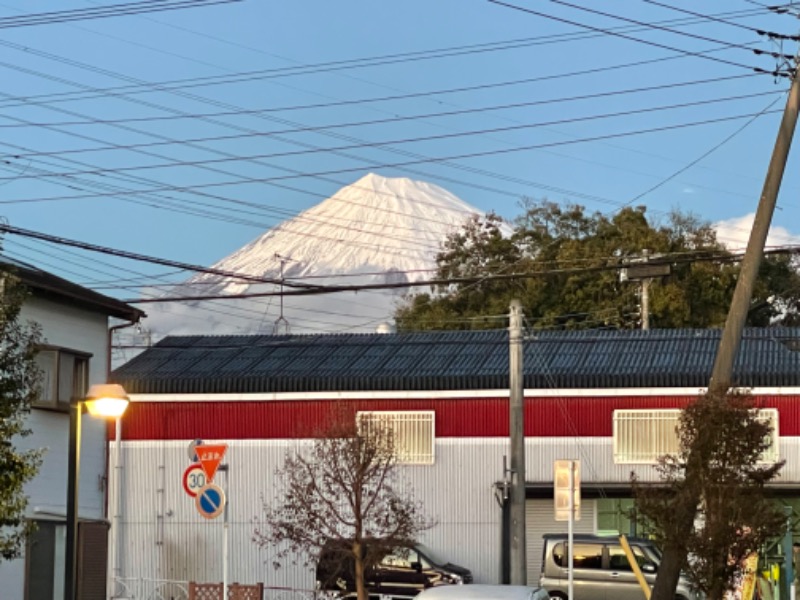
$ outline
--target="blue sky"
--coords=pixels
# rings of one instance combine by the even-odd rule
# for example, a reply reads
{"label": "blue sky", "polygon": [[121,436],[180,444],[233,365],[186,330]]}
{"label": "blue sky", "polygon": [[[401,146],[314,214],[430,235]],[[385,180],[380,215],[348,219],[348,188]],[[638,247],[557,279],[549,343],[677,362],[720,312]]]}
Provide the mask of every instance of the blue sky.
{"label": "blue sky", "polygon": [[[368,172],[426,180],[444,187],[480,209],[514,218],[522,196],[577,203],[608,213],[626,203],[643,204],[656,219],[675,207],[713,221],[741,219],[756,208],[789,81],[753,73],[752,67],[774,70],[776,59],[751,53],[751,48],[794,54],[797,44],[788,41],[782,48],[754,32],[758,29],[796,35],[798,19],[769,13],[760,2],[667,0],[668,5],[717,17],[704,20],[643,0],[608,3],[574,0],[573,5],[608,12],[629,22],[545,0],[508,2],[537,15],[482,0],[408,0],[403,2],[295,0],[287,3],[250,0],[211,7],[26,27],[0,28],[0,213],[13,226],[188,263],[210,265],[283,220],[319,202]],[[109,294],[129,299],[135,290],[120,288],[122,277],[144,283],[184,279],[188,274],[8,235],[5,252]],[[773,224],[783,229],[772,243],[793,243],[800,203],[796,160],[792,155]],[[6,0],[0,2],[0,21],[17,15],[115,5],[111,2]],[[747,235],[746,219],[725,230],[731,244]]]}

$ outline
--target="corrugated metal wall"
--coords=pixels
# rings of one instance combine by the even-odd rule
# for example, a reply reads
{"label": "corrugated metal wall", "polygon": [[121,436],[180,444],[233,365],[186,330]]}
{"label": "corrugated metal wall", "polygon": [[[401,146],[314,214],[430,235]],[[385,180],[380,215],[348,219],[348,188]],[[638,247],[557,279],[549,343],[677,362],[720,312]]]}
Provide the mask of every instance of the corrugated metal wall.
{"label": "corrugated metal wall", "polygon": [[[527,580],[530,585],[537,585],[542,566],[543,548],[543,541],[542,536],[547,533],[567,533],[568,523],[555,521],[553,501],[549,500],[528,500],[526,504],[526,538]],[[580,520],[574,522],[573,533],[596,533],[596,501],[584,499],[581,503],[580,510],[581,516]]]}
{"label": "corrugated metal wall", "polygon": [[[181,476],[189,463],[186,449],[188,442],[124,442],[123,459],[120,541],[122,576],[177,580],[222,581],[222,518],[207,522],[198,514],[191,499],[182,488]],[[445,440],[436,444],[436,465],[403,467],[415,494],[438,524],[423,536],[426,542],[454,562],[471,568],[479,581],[495,581],[499,578],[500,510],[494,498],[492,482],[502,477],[502,455],[508,445],[497,439],[478,445]],[[218,474],[214,481],[225,489],[229,500],[231,581],[246,583],[261,581],[268,585],[308,588],[313,586],[313,574],[309,569],[288,565],[276,570],[271,567],[276,554],[271,550],[258,548],[251,540],[263,507],[262,498],[270,498],[277,487],[272,475],[282,463],[286,448],[303,442],[271,441],[231,441],[226,457],[230,480],[226,483],[224,474]]]}
{"label": "corrugated metal wall", "polygon": [[[192,499],[182,490],[182,473],[189,464],[186,441],[124,442],[121,499],[120,553],[123,577],[181,580],[222,581],[222,518],[207,522],[197,513]],[[430,466],[410,466],[402,468],[414,492],[438,524],[424,535],[424,541],[454,562],[472,569],[478,582],[498,582],[501,575],[501,511],[494,494],[493,484],[502,479],[502,458],[508,454],[508,439],[499,438],[450,439],[437,439],[435,464]],[[230,580],[245,583],[263,582],[267,585],[307,588],[314,584],[311,569],[290,565],[273,570],[274,549],[257,547],[251,540],[263,507],[262,498],[270,498],[279,486],[272,476],[282,463],[286,449],[308,442],[285,440],[232,440],[228,449],[229,481],[220,473],[215,480],[227,491],[230,515]],[[613,465],[611,438],[535,438],[526,440],[526,481],[534,483],[551,484],[555,459],[580,459],[582,482],[603,490],[601,486],[628,483],[631,465]],[[541,554],[540,533],[564,531],[567,525],[553,521],[551,500],[530,501],[528,551],[530,582],[536,582]],[[788,459],[782,480],[800,483],[800,438],[781,438],[782,457]],[[576,531],[594,531],[594,502],[583,503],[584,519]],[[637,466],[637,472],[643,480],[656,480],[654,468]]]}

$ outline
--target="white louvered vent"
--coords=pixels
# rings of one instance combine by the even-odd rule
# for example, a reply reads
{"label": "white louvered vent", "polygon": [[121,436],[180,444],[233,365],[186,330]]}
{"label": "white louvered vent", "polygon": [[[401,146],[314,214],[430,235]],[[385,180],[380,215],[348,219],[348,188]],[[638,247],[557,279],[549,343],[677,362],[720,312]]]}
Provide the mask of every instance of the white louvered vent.
{"label": "white louvered vent", "polygon": [[[677,453],[679,449],[677,431],[680,409],[635,410],[615,410],[613,420],[613,443],[614,463],[619,464],[654,464],[660,456]],[[779,460],[779,428],[777,409],[759,409],[759,416],[771,426],[771,445],[762,458],[762,462],[771,463]]]}
{"label": "white louvered vent", "polygon": [[391,427],[399,463],[406,464],[434,465],[435,415],[434,411],[370,411],[357,413],[357,420],[359,428],[374,426]]}

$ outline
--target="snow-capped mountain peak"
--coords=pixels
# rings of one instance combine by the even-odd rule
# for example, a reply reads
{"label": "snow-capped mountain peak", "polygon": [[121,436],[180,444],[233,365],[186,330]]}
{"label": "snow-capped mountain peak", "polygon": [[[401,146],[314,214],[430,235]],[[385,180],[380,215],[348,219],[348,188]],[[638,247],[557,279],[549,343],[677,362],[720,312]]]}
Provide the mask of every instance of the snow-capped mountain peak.
{"label": "snow-capped mountain peak", "polygon": [[[370,173],[313,207],[267,231],[237,251],[213,265],[216,269],[279,280],[282,276],[287,284],[302,282],[318,285],[375,283],[389,281],[430,279],[436,266],[435,257],[447,235],[462,226],[469,217],[480,212],[440,186],[404,178],[389,178]],[[374,330],[377,324],[391,319],[398,297],[407,290],[294,297],[284,297],[284,318],[289,321],[292,332]],[[168,333],[237,333],[269,332],[280,315],[278,297],[225,301],[226,309],[219,311],[219,302],[213,303],[214,313],[209,303],[196,303],[152,312],[147,326],[158,336]],[[247,294],[279,291],[278,285],[227,279],[217,275],[203,274],[193,277],[173,290],[170,295],[190,295]]]}

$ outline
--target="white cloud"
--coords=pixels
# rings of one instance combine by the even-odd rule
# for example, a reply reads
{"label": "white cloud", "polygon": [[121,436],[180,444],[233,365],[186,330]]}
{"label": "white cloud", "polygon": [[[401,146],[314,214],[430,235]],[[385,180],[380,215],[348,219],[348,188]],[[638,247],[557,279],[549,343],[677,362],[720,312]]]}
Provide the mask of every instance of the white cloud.
{"label": "white cloud", "polygon": [[[750,213],[741,217],[736,217],[718,222],[713,225],[717,231],[718,240],[731,250],[744,249],[748,242],[754,219],[756,213]],[[766,243],[767,247],[800,244],[800,235],[793,234],[783,226],[776,226],[773,222]]]}

